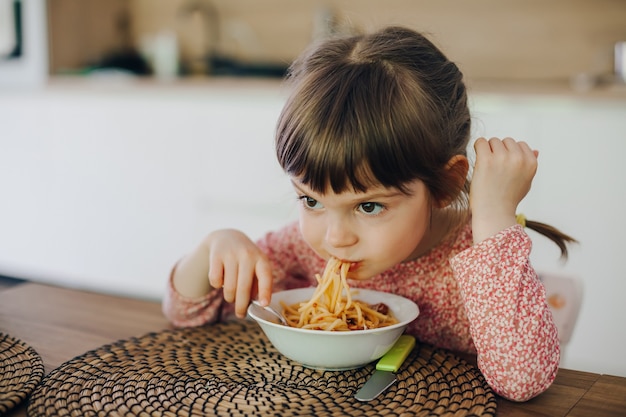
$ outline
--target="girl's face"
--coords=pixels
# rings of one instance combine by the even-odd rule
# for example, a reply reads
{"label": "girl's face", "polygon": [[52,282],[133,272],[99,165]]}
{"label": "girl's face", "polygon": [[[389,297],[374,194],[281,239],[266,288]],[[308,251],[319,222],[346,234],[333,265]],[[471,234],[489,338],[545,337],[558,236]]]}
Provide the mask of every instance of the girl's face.
{"label": "girl's face", "polygon": [[373,187],[363,193],[350,191],[335,194],[332,190],[324,194],[318,194],[292,177],[292,182],[300,203],[300,228],[306,242],[323,258],[327,259],[331,256],[353,263],[348,278],[363,280],[378,274],[401,262],[415,257],[422,249],[420,244],[428,233],[431,208],[431,200],[426,186],[419,179],[407,185],[410,194],[403,193],[394,188]]}

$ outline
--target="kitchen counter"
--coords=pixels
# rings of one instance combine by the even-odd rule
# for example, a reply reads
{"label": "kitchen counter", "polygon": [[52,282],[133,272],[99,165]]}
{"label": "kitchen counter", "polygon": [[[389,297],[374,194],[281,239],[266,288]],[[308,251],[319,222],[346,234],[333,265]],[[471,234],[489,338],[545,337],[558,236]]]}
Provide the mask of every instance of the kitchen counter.
{"label": "kitchen counter", "polygon": [[[174,92],[178,94],[204,94],[210,92],[232,94],[239,92],[253,93],[258,92],[266,93],[277,92],[283,95],[287,90],[284,81],[278,78],[218,76],[214,77],[193,77],[161,80],[150,77],[135,77],[122,74],[110,74],[98,76],[52,76],[41,91],[70,93],[95,91],[117,93],[124,92],[163,93]],[[582,82],[577,86],[568,80],[552,81],[511,81],[503,80],[467,79],[467,84],[470,95],[485,96],[525,97],[531,99],[552,98],[580,100],[593,100],[626,101],[626,83],[599,83],[592,85]]]}
{"label": "kitchen counter", "polygon": [[594,85],[586,84],[583,80],[577,87],[573,82],[567,81],[529,81],[525,82],[519,81],[489,80],[468,80],[467,83],[470,94],[487,95],[517,96],[533,98],[557,97],[563,99],[585,100],[586,99],[602,99],[620,101],[626,102],[626,83],[601,83]]}

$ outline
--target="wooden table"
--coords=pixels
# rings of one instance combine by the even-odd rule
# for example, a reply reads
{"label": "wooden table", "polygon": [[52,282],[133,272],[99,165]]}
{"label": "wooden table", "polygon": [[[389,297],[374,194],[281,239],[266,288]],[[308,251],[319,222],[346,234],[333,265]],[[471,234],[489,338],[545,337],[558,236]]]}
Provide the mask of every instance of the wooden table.
{"label": "wooden table", "polygon": [[[24,283],[0,291],[0,332],[4,332],[29,344],[42,356],[46,374],[65,362],[87,351],[115,341],[171,327],[163,316],[158,302],[141,300],[32,283]],[[553,385],[543,394],[527,402],[516,403],[498,397],[497,416],[547,416],[551,417],[568,416],[626,416],[626,378],[561,369]],[[25,405],[9,413],[11,417],[26,416]]]}

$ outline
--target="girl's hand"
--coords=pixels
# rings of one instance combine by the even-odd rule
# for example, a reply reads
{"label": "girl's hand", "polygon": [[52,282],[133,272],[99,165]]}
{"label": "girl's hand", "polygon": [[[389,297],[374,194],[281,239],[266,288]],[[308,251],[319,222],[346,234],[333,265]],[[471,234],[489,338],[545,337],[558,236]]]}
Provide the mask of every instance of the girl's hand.
{"label": "girl's hand", "polygon": [[174,277],[174,284],[180,293],[187,296],[194,297],[205,295],[212,288],[217,289],[222,287],[224,298],[227,302],[235,302],[235,314],[241,318],[245,317],[247,308],[251,299],[257,295],[260,302],[264,304],[269,304],[271,298],[272,284],[272,275],[270,263],[264,253],[242,232],[231,229],[213,231],[205,239],[197,250],[180,262],[176,269]]}
{"label": "girl's hand", "polygon": [[477,139],[474,145],[476,153],[476,161],[470,191],[470,206],[472,214],[472,226],[475,244],[515,224],[515,216],[518,205],[528,192],[537,169],[537,160],[538,152],[532,149],[524,142],[518,142],[508,137],[503,139],[493,138],[489,139],[481,138]]}
{"label": "girl's hand", "polygon": [[264,304],[269,304],[271,296],[272,276],[270,264],[264,253],[244,233],[230,229],[214,232],[209,235],[209,257],[210,265],[208,274],[209,282],[213,288],[223,288],[224,299],[228,302],[235,302],[235,311],[238,317],[245,317],[247,308],[252,297],[258,292],[259,301]]}

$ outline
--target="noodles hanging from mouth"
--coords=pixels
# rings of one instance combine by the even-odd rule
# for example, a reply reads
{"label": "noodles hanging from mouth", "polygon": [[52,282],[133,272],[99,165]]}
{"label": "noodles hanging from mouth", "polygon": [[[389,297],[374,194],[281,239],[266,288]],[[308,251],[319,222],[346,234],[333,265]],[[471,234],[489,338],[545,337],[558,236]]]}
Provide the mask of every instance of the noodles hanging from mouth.
{"label": "noodles hanging from mouth", "polygon": [[347,276],[351,263],[344,263],[335,258],[330,258],[322,276],[316,275],[318,284],[310,300],[288,305],[282,302],[283,314],[286,318],[289,326],[306,329],[332,331],[342,331],[371,329],[388,326],[399,322],[393,316],[386,305],[382,303],[371,305],[357,300],[353,300],[347,280]]}

